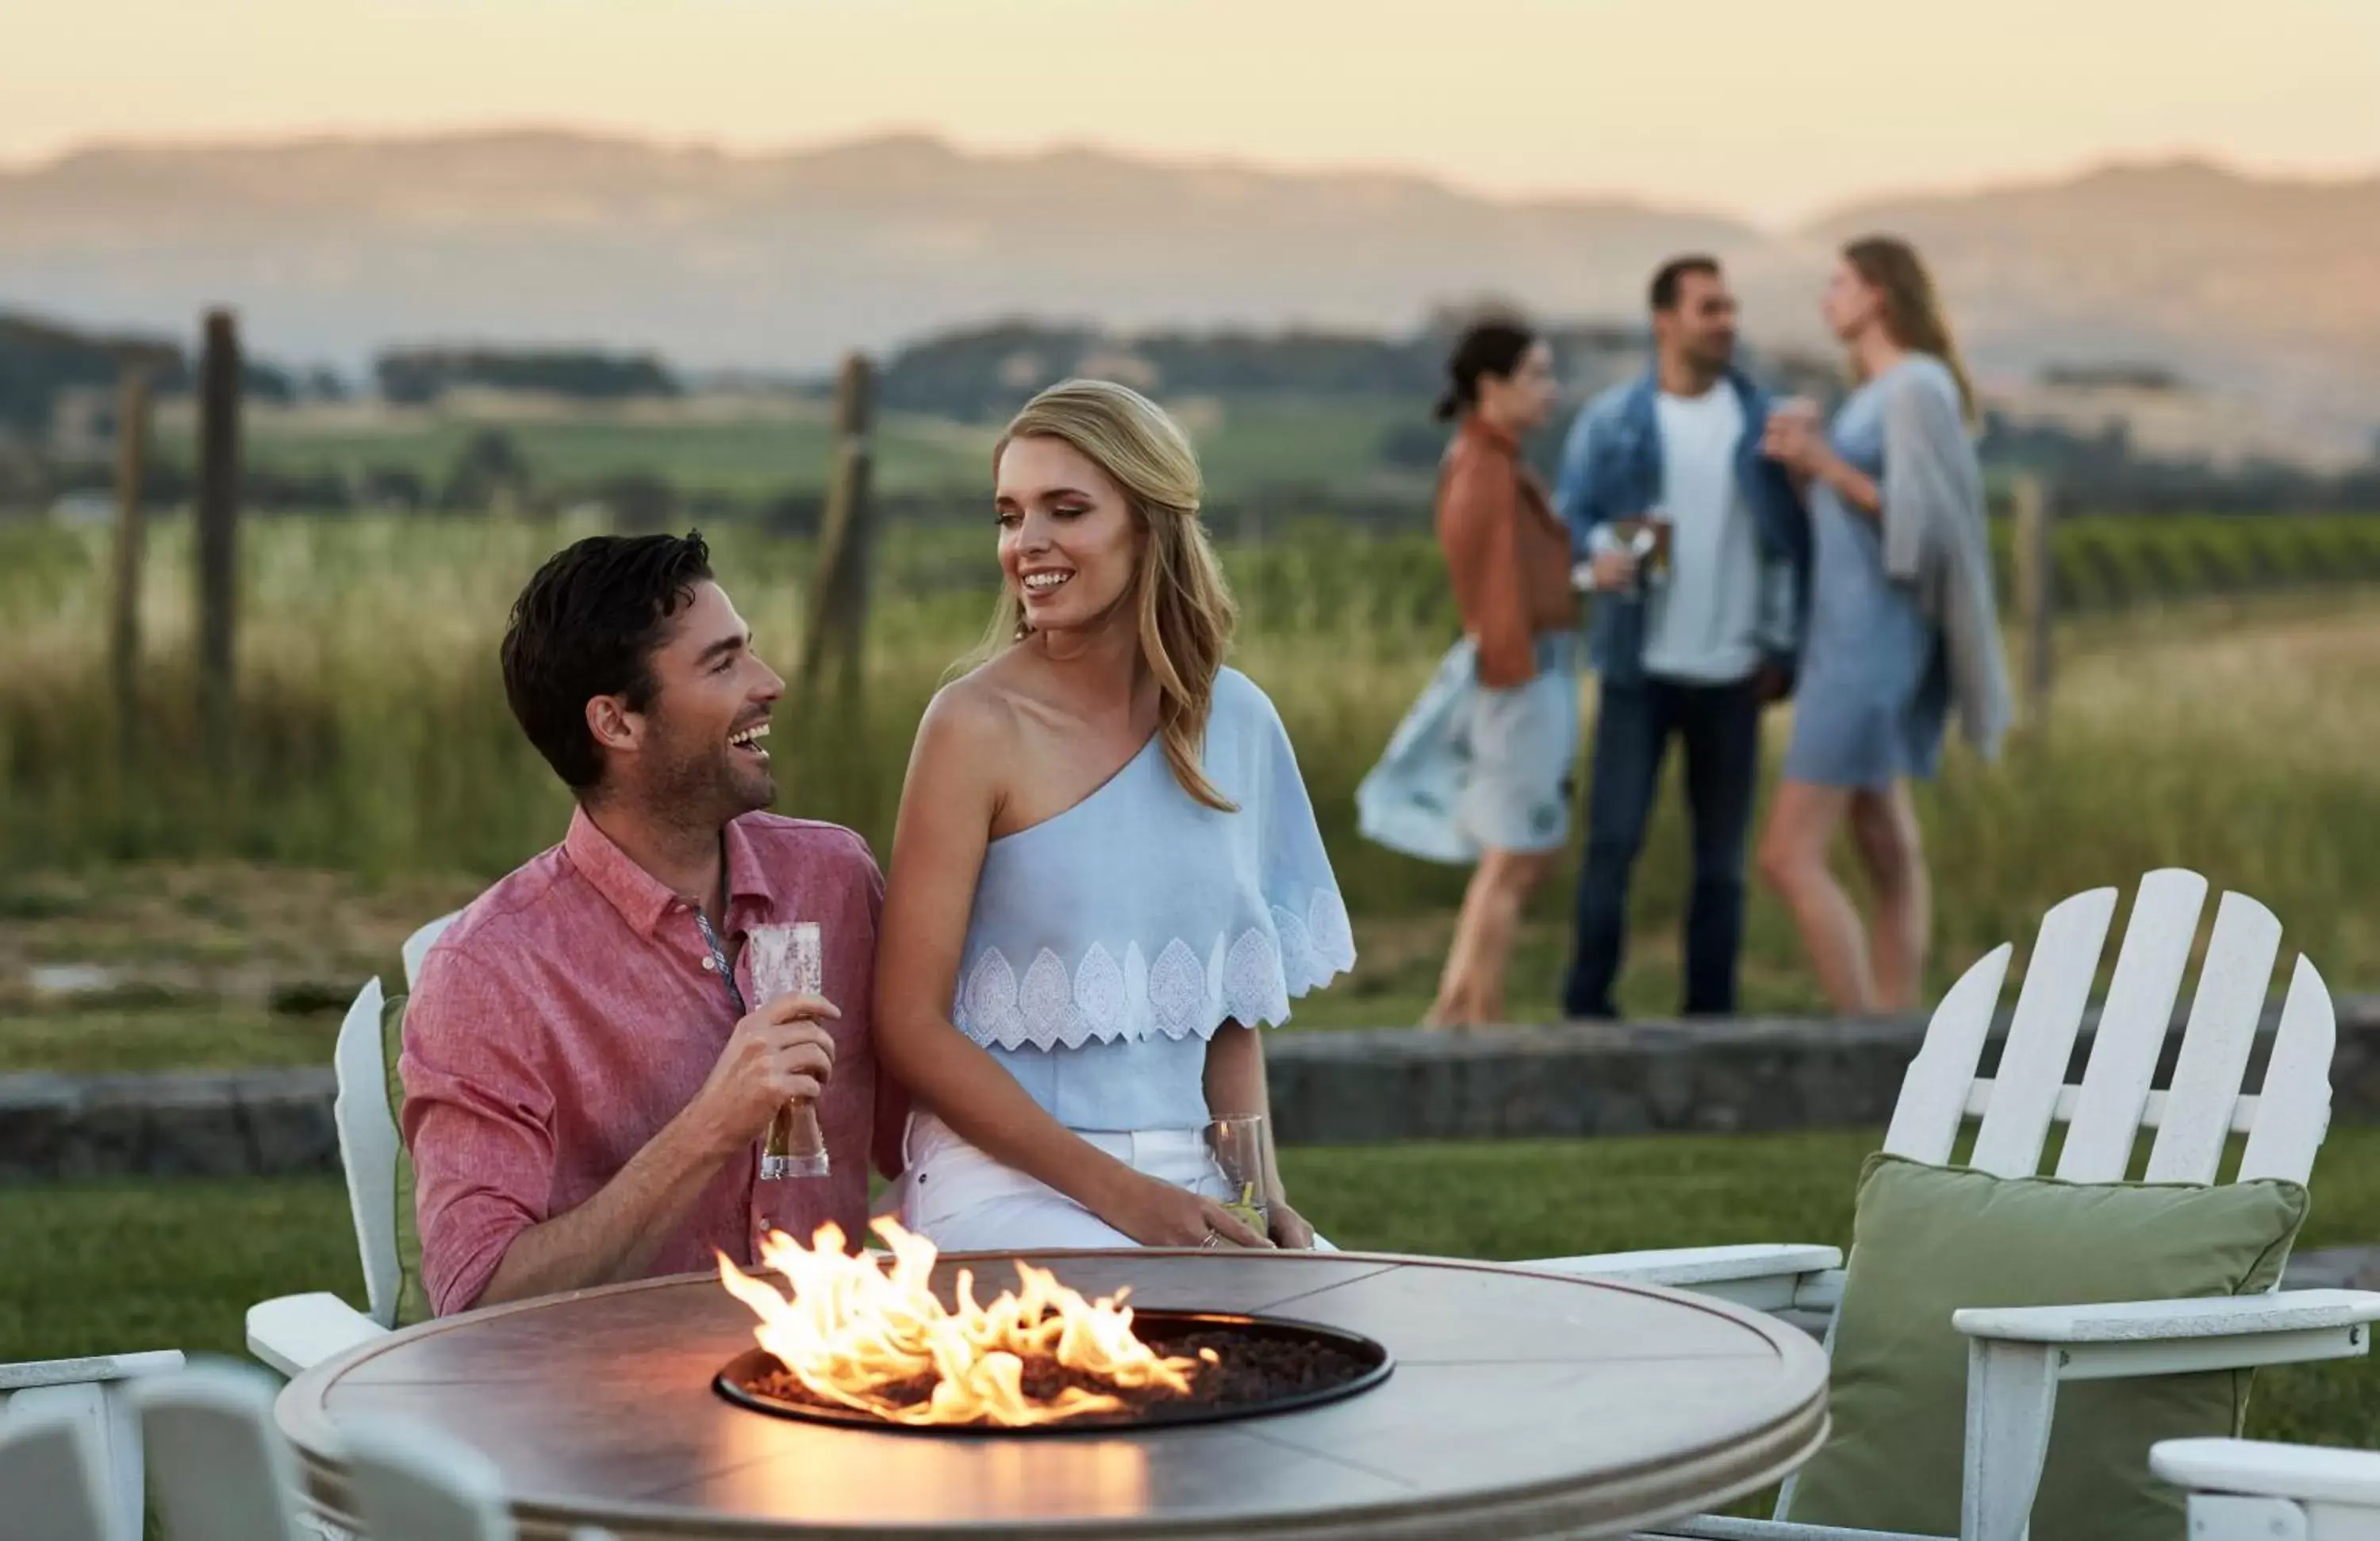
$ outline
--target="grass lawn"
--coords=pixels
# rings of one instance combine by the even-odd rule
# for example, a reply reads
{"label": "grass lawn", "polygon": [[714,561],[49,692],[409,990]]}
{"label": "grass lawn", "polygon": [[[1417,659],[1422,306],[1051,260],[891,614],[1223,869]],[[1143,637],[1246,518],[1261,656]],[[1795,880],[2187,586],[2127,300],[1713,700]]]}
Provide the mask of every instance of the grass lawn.
{"label": "grass lawn", "polygon": [[[405,912],[339,884],[321,914],[341,904],[359,940],[292,959],[271,959],[267,941],[311,932],[250,928],[242,940],[216,940],[221,916],[181,917],[155,926],[135,924],[121,900],[93,899],[55,918],[12,924],[0,913],[0,1073],[112,1074],[328,1065],[344,1010],[364,979],[376,972],[392,989],[398,981],[397,945],[419,921],[468,900],[474,884],[455,883],[450,896]],[[1427,1008],[1452,933],[1451,916],[1355,918],[1360,960],[1354,975],[1328,991],[1297,1002],[1291,1027],[1308,1030],[1413,1025]],[[1618,991],[1624,1009],[1644,1016],[1666,1016],[1679,1006],[1678,938],[1666,929],[1637,939]],[[108,937],[137,939],[123,984],[85,995],[43,997],[12,985],[15,958],[109,964]],[[1525,925],[1512,973],[1512,998],[1536,1016],[1559,999],[1570,928],[1558,920]],[[1752,958],[1743,972],[1742,1001],[1747,1013],[1802,1013],[1820,1009],[1804,975]],[[204,870],[225,906],[285,880],[287,874],[219,865]],[[161,869],[159,880],[184,877],[183,869]]]}
{"label": "grass lawn", "polygon": [[[1871,1131],[1295,1150],[1283,1153],[1287,1178],[1304,1210],[1341,1245],[1360,1249],[1506,1258],[1722,1241],[1847,1241],[1853,1182],[1876,1134]],[[361,1301],[344,1186],[331,1179],[277,1181],[115,1183],[0,1190],[0,1361],[160,1347],[237,1354],[246,1306],[273,1294],[325,1288]],[[2251,1433],[2334,1444],[2380,1445],[2380,1366],[2355,1361],[2267,1371],[2258,1380]],[[2380,1237],[2380,1130],[2345,1129],[2332,1134],[2313,1185],[2315,1203],[2301,1245],[2329,1246]]]}

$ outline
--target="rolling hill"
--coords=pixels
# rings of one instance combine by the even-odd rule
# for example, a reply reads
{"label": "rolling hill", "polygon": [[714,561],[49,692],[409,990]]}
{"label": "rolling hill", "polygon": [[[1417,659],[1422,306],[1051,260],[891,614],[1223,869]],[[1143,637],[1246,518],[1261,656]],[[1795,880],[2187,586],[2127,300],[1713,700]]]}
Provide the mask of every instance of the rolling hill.
{"label": "rolling hill", "polygon": [[1836,239],[1876,227],[1909,233],[1937,263],[1978,362],[2009,372],[2053,360],[2159,359],[2203,382],[2366,433],[2380,384],[2380,178],[2327,183],[2257,179],[2196,162],[2109,168],[2059,182],[1876,201],[1779,233],[1709,212],[1617,200],[1495,201],[1415,176],[1290,173],[1148,162],[1086,149],[1024,156],[976,155],[924,137],[886,138],[795,152],[747,156],[555,131],[184,146],[100,145],[0,176],[0,303],[98,324],[185,330],[206,303],[239,305],[255,346],[285,358],[354,365],[388,342],[483,339],[655,349],[681,365],[810,369],[851,346],[878,347],[999,315],[1078,320],[1127,329],[1160,325],[1410,329],[1430,306],[1495,293],[1555,316],[1633,317],[1651,265],[1681,249],[1713,249],[1734,265],[1755,338],[1814,342],[1815,288]]}

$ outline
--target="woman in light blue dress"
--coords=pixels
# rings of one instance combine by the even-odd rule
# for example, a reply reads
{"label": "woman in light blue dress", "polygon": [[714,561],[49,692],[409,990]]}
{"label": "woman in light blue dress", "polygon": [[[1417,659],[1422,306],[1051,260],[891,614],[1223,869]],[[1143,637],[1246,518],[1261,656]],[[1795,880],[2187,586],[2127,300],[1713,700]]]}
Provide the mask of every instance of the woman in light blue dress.
{"label": "woman in light blue dress", "polygon": [[1209,1118],[1269,1110],[1258,1028],[1287,1019],[1290,1001],[1353,965],[1353,935],[1285,731],[1262,690],[1222,662],[1234,613],[1198,518],[1199,477],[1187,440],[1157,406],[1120,385],[1072,381],[1038,395],[1011,425],[995,454],[999,554],[1005,583],[990,660],[938,694],[922,721],[904,791],[878,950],[877,1049],[917,1104],[907,1134],[903,1221],[945,1250],[1316,1244],[1269,1163],[1261,1177],[1269,1236],[1242,1224],[1203,1135]]}
{"label": "woman in light blue dress", "polygon": [[[1808,409],[1781,408],[1769,425],[1766,450],[1808,484],[1815,554],[1791,747],[1758,858],[1763,875],[1789,904],[1829,1001],[1842,1014],[1908,1013],[1918,1006],[1930,919],[1930,888],[1909,784],[1937,773],[1947,721],[1955,708],[1967,735],[1986,755],[1995,751],[2010,712],[1992,591],[1980,475],[1970,431],[1973,395],[1931,282],[1912,249],[1899,240],[1876,237],[1847,247],[1823,301],[1827,321],[1848,349],[1859,384],[1823,435]],[[1828,865],[1829,848],[1847,821],[1876,901],[1874,940]]]}

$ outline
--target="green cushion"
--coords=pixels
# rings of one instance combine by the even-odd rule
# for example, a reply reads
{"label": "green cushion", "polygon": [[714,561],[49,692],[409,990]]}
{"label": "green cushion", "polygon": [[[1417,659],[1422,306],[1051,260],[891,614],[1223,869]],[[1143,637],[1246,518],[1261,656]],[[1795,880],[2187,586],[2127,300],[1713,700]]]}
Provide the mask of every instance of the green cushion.
{"label": "green cushion", "polygon": [[[2218,1186],[2126,1183],[2080,1184],[2042,1178],[2010,1180],[1878,1154],[1864,1169],[1832,1359],[1829,1443],[1803,1468],[1789,1513],[1794,1523],[1956,1535],[1960,1518],[1968,1341],[1950,1323],[1960,1307],[2070,1304],[2256,1293],[2274,1286],[2308,1207],[2303,1186],[2272,1179]],[[2237,1435],[2244,1413],[2250,1373],[2216,1371],[2139,1379],[2069,1383],[2060,1387],[2031,1534],[2035,1541],[2173,1541],[2186,1533],[2183,1496],[2151,1476],[2147,1450],[2159,1438]]]}
{"label": "green cushion", "polygon": [[[434,1315],[422,1280],[420,1242],[417,1223],[414,1166],[400,1135],[395,1153],[394,1215],[399,1277],[394,1326],[401,1328],[427,1320]],[[401,990],[384,996],[381,1025],[382,1056],[392,1121],[397,1120],[403,1107],[404,1090],[398,1070],[404,1013],[407,995]]]}

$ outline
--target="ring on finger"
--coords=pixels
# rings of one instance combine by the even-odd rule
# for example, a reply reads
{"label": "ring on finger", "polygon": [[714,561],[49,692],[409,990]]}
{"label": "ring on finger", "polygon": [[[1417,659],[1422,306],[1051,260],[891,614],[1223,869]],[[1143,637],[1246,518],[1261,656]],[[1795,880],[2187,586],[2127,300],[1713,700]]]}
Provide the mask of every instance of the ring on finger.
{"label": "ring on finger", "polygon": [[1220,1233],[1209,1227],[1198,1245],[1202,1249],[1211,1249],[1222,1246],[1225,1240]]}

